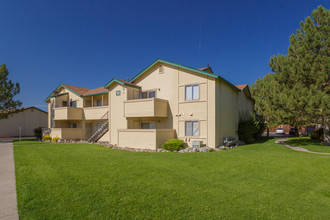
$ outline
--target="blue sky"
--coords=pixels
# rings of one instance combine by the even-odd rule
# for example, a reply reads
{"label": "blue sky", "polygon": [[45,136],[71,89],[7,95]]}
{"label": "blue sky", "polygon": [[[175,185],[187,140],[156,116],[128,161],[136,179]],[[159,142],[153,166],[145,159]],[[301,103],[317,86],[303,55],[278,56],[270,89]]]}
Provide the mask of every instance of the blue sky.
{"label": "blue sky", "polygon": [[209,64],[215,72],[235,84],[250,84],[270,71],[268,63],[271,56],[279,53],[286,54],[289,43],[289,36],[299,28],[299,22],[309,15],[319,4],[329,9],[329,1],[303,1],[278,0],[274,1],[172,1],[143,0],[135,1],[79,1],[75,0],[65,1],[52,1],[40,0],[20,1],[0,0],[0,25],[1,29],[0,42],[0,64],[5,63],[10,72],[10,79],[21,84],[21,93],[17,97],[23,102],[23,106],[36,106],[48,110],[43,100],[61,83],[90,88],[103,86],[114,77],[124,79],[131,78],[158,58],[197,68],[204,67]]}

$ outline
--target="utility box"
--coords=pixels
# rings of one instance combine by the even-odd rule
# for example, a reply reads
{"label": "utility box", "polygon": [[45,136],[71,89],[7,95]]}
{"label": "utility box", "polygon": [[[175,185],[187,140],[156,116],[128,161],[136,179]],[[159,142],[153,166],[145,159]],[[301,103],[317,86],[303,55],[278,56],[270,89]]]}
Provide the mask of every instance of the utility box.
{"label": "utility box", "polygon": [[202,142],[200,141],[192,141],[192,148],[200,148],[202,144]]}

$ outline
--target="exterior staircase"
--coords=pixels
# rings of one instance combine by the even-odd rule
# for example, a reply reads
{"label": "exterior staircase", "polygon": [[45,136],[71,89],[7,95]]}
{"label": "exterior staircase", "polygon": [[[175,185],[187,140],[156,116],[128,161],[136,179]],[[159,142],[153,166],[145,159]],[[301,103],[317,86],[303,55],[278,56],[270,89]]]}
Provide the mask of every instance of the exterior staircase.
{"label": "exterior staircase", "polygon": [[[89,142],[97,142],[109,129],[108,124],[109,126],[108,115],[108,111],[106,114],[102,116],[102,117],[99,121],[99,122],[103,121],[102,125],[86,140]],[[107,121],[104,121],[105,120]]]}

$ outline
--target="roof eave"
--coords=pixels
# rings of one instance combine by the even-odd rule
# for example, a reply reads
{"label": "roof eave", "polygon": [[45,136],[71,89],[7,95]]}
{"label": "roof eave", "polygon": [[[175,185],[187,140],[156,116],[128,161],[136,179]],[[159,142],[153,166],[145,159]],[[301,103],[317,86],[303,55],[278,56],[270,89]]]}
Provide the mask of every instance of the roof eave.
{"label": "roof eave", "polygon": [[220,80],[226,83],[230,86],[237,91],[241,91],[238,88],[228,81],[226,80],[222,77],[213,73],[211,73],[200,70],[190,67],[179,64],[169,61],[157,58],[152,64],[151,64],[144,69],[133,78],[130,81],[131,83],[137,79],[140,76],[147,71],[156,64],[160,62],[161,63],[163,63],[178,67],[184,69],[192,71],[197,73],[215,78]]}
{"label": "roof eave", "polygon": [[121,85],[128,86],[135,88],[141,89],[140,88],[142,87],[135,85],[137,86],[129,84],[128,84],[118,80],[114,78],[110,81],[110,82],[105,85],[104,88],[108,89],[108,88],[111,84],[115,82]]}
{"label": "roof eave", "polygon": [[[61,86],[67,89],[73,93],[80,97],[81,97],[83,96],[79,94],[74,91],[66,86],[62,84],[60,84],[55,90],[61,87]],[[44,102],[48,102],[49,99],[52,98],[52,94],[55,92],[52,92],[45,100]]]}
{"label": "roof eave", "polygon": [[109,92],[103,92],[102,93],[98,93],[92,94],[84,95],[81,97],[86,97],[98,95],[106,94]]}

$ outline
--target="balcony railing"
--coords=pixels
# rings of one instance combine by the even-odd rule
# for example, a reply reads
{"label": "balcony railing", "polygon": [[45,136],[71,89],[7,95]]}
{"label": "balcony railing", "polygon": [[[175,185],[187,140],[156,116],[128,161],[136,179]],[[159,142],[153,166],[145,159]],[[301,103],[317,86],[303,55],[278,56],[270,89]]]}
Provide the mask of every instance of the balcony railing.
{"label": "balcony railing", "polygon": [[119,129],[118,132],[118,146],[122,147],[139,148],[153,149],[160,148],[167,140],[172,139],[175,137],[175,130],[173,129]]}
{"label": "balcony railing", "polygon": [[136,99],[124,101],[125,109],[125,117],[167,117],[168,100],[165,100],[157,98],[148,98],[146,99]]}
{"label": "balcony railing", "polygon": [[56,107],[58,108],[54,108],[54,120],[82,120],[83,118],[83,110],[82,108],[68,107]]}
{"label": "balcony railing", "polygon": [[87,120],[98,120],[109,111],[109,106],[98,106],[96,107],[87,107],[83,109],[84,113],[84,119]]}

